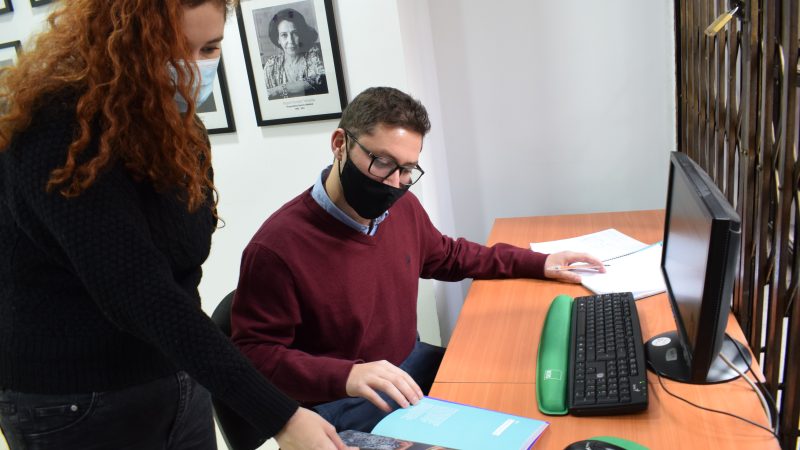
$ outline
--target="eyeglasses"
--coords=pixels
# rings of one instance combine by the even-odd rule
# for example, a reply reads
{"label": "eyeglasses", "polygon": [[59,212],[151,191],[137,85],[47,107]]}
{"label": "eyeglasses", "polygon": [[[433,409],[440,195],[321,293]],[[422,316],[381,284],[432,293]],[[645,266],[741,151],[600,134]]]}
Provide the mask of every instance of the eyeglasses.
{"label": "eyeglasses", "polygon": [[392,159],[387,157],[375,155],[372,151],[362,145],[350,131],[345,130],[346,135],[356,143],[371,159],[368,171],[370,174],[384,181],[395,172],[399,171],[400,184],[406,187],[413,185],[420,179],[424,172],[419,165],[411,166],[400,165]]}

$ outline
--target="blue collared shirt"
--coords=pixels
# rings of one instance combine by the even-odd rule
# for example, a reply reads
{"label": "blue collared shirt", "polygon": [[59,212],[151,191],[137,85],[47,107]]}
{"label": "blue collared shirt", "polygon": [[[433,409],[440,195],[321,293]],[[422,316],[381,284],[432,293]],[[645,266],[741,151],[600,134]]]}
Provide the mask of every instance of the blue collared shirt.
{"label": "blue collared shirt", "polygon": [[363,225],[353,219],[336,206],[331,200],[324,187],[324,182],[327,178],[328,173],[332,168],[332,164],[321,172],[314,185],[311,193],[312,197],[321,207],[335,218],[350,227],[366,235],[374,236],[380,223],[388,216],[389,212],[388,210],[372,221],[372,226]]}

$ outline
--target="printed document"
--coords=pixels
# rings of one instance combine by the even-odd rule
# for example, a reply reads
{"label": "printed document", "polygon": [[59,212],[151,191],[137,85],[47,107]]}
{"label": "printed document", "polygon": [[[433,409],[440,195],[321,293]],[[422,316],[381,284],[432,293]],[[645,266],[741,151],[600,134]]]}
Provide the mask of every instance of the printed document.
{"label": "printed document", "polygon": [[571,251],[591,254],[605,263],[606,274],[588,270],[576,270],[581,276],[583,286],[597,294],[603,294],[613,292],[632,292],[635,300],[666,291],[660,267],[662,243],[646,244],[622,233],[615,229],[608,229],[599,232],[566,239],[530,244],[532,250],[543,253],[553,253],[561,251]]}

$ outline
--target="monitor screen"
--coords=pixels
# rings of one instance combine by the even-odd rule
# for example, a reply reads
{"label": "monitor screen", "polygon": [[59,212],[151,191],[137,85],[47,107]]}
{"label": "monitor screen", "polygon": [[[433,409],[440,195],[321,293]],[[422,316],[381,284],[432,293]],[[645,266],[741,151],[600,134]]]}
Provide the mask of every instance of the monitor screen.
{"label": "monitor screen", "polygon": [[731,376],[726,364],[717,357],[721,350],[734,359],[739,350],[725,334],[738,262],[740,235],[740,219],[736,212],[706,173],[684,153],[672,152],[670,164],[661,268],[677,330],[654,337],[647,343],[648,363],[653,370],[670,378],[693,383],[708,383],[724,381]]}

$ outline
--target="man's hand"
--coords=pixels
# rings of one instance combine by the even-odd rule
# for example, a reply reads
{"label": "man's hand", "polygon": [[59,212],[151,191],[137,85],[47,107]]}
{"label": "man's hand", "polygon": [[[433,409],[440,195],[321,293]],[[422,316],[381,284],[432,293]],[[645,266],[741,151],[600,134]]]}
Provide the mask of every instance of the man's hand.
{"label": "man's hand", "polygon": [[594,267],[597,272],[605,272],[605,268],[602,262],[593,256],[585,253],[580,253],[566,251],[550,254],[546,259],[544,277],[566,282],[573,283],[580,283],[581,279],[579,271],[565,270],[554,270],[555,267],[560,267],[567,266],[574,263],[584,263],[589,266]]}
{"label": "man's hand", "polygon": [[353,448],[345,446],[338,435],[334,427],[320,416],[310,410],[301,407],[294,414],[279,433],[274,436],[282,450],[304,450],[308,449],[321,450],[344,450]]}
{"label": "man's hand", "polygon": [[422,391],[413,378],[401,369],[384,360],[369,363],[355,364],[348,377],[346,384],[346,391],[349,396],[365,398],[383,411],[390,413],[391,409],[387,402],[380,397],[376,390],[385,393],[401,407],[405,408],[411,404],[416,404],[423,396]]}

